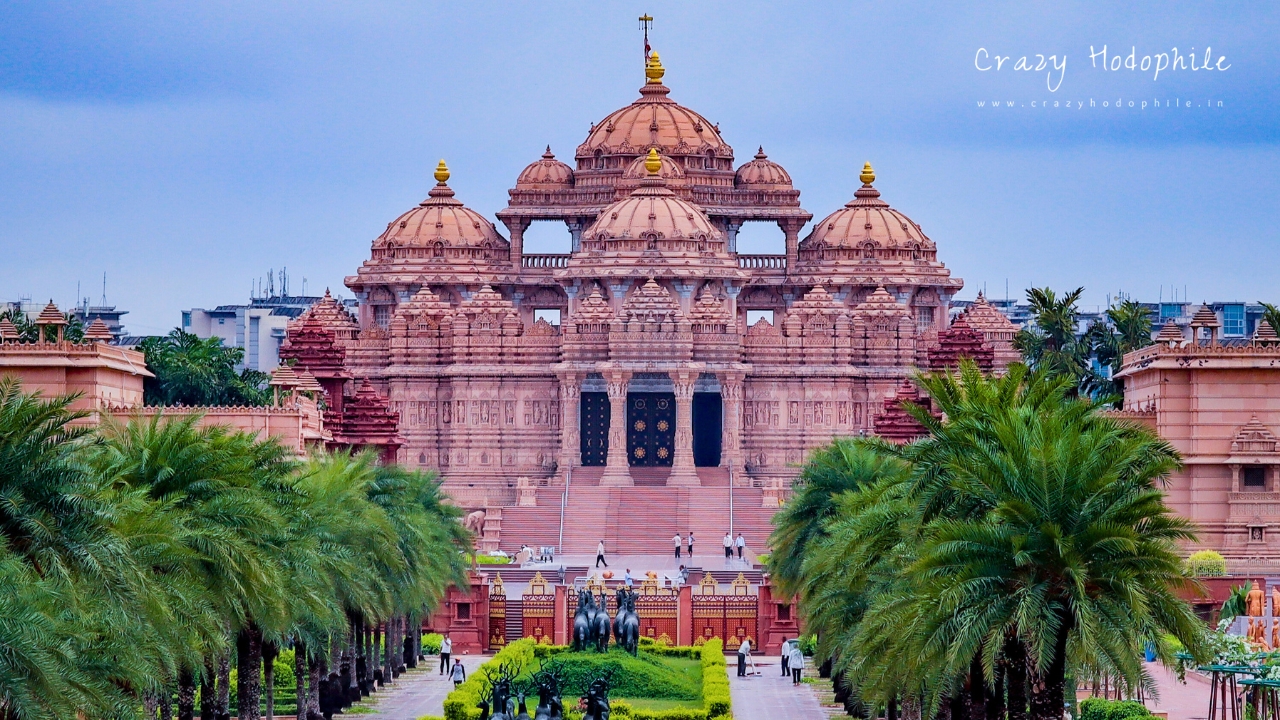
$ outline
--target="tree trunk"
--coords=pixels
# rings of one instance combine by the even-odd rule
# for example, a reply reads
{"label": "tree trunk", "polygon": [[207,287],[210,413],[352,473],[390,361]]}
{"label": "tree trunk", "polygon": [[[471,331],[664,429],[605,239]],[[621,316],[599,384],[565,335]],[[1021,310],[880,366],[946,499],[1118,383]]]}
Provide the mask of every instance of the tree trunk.
{"label": "tree trunk", "polygon": [[216,696],[214,709],[217,720],[230,720],[229,704],[230,680],[230,656],[224,653],[218,659]]}
{"label": "tree trunk", "polygon": [[1006,660],[1006,691],[1008,720],[1027,720],[1027,675],[1028,671],[1026,651],[1025,646],[1019,638],[1012,636],[1006,638],[1003,654]]}
{"label": "tree trunk", "polygon": [[173,720],[172,693],[171,687],[166,685],[159,696],[159,716],[161,720]]}
{"label": "tree trunk", "polygon": [[178,673],[177,707],[178,715],[177,720],[194,720],[195,711],[194,707],[195,697],[195,679],[189,669],[183,668]]}
{"label": "tree trunk", "polygon": [[409,615],[402,616],[403,627],[402,648],[402,671],[406,670],[410,667],[416,666],[416,659],[413,653],[413,647],[411,639],[411,625]]}
{"label": "tree trunk", "polygon": [[148,720],[156,720],[157,715],[158,699],[155,693],[150,692],[146,692],[143,699],[144,709],[144,717]]}
{"label": "tree trunk", "polygon": [[238,701],[238,720],[260,720],[262,650],[260,630],[254,624],[250,624],[237,635]]}
{"label": "tree trunk", "polygon": [[217,689],[217,670],[215,664],[210,660],[206,660],[204,672],[201,677],[200,684],[200,720],[218,720],[216,703]]}
{"label": "tree trunk", "polygon": [[317,720],[322,717],[319,705],[320,687],[324,669],[322,655],[308,659],[308,687],[306,720]]}
{"label": "tree trunk", "polygon": [[383,639],[383,633],[382,624],[375,620],[372,624],[372,650],[371,657],[375,660],[374,680],[380,686],[385,686],[386,682],[384,655],[382,647]]}
{"label": "tree trunk", "polygon": [[275,680],[274,671],[274,663],[279,653],[279,646],[274,642],[263,642],[262,647],[262,654],[263,670],[266,700],[266,709],[265,714],[266,720],[274,720],[274,684]]}
{"label": "tree trunk", "polygon": [[997,662],[995,669],[995,676],[990,694],[987,700],[985,720],[1004,720],[1005,714],[1005,692],[1004,687],[1006,679],[1006,661],[1002,659]]}
{"label": "tree trunk", "polygon": [[1066,650],[1071,628],[1069,619],[1064,619],[1055,642],[1053,658],[1048,668],[1041,672],[1034,673],[1031,685],[1030,702],[1030,720],[1060,720],[1064,716],[1065,698]]}
{"label": "tree trunk", "polygon": [[305,720],[307,711],[309,670],[307,660],[306,646],[300,639],[294,638],[293,645],[295,653],[295,665],[294,669],[296,681],[295,694],[297,701],[297,720]]}
{"label": "tree trunk", "polygon": [[987,687],[981,651],[972,657],[969,676],[969,690],[968,699],[970,716],[971,720],[987,720]]}

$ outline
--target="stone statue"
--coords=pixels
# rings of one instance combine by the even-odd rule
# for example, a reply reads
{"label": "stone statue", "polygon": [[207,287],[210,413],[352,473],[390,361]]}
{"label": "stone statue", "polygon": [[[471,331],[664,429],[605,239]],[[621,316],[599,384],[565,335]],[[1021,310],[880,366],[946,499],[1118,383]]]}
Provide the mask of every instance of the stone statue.
{"label": "stone statue", "polygon": [[1280,586],[1272,587],[1271,602],[1271,615],[1275,618],[1280,618]]}
{"label": "stone statue", "polygon": [[1246,614],[1253,617],[1262,617],[1264,609],[1265,595],[1261,587],[1260,583],[1255,583],[1246,596]]}
{"label": "stone statue", "polygon": [[611,711],[608,698],[611,676],[611,672],[607,672],[591,683],[584,698],[586,709],[583,715],[583,720],[609,720]]}
{"label": "stone statue", "polygon": [[563,682],[559,665],[552,663],[542,667],[533,677],[533,681],[537,688],[539,702],[535,712],[534,720],[562,720],[564,711],[561,698]]}
{"label": "stone statue", "polygon": [[486,516],[486,511],[482,510],[476,510],[466,515],[463,520],[463,527],[465,528],[478,536],[482,533],[484,523]]}
{"label": "stone statue", "polygon": [[594,602],[593,596],[587,590],[580,590],[578,598],[578,607],[575,613],[573,624],[573,636],[572,649],[577,652],[585,651],[591,643],[592,619],[592,606]]}
{"label": "stone statue", "polygon": [[621,587],[617,591],[617,610],[614,621],[613,628],[615,640],[624,650],[634,656],[638,654],[639,624],[639,619],[635,609],[637,594],[629,588]]}
{"label": "stone statue", "polygon": [[610,620],[607,609],[607,602],[603,592],[598,601],[597,611],[592,621],[591,636],[597,651],[602,653],[607,652],[610,636]]}
{"label": "stone statue", "polygon": [[[504,663],[496,669],[492,669],[487,666],[483,669],[489,687],[477,706],[481,709],[481,720],[515,720],[516,716],[515,700],[512,696],[513,692],[513,684],[520,671],[519,666],[508,663]],[[493,714],[489,715],[490,708]]]}

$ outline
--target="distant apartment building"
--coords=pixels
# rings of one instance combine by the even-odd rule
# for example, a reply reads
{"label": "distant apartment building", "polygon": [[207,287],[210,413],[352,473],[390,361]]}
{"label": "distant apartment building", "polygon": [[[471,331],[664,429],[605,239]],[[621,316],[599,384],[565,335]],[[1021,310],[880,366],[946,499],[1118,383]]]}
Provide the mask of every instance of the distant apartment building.
{"label": "distant apartment building", "polygon": [[[1201,303],[1182,301],[1175,302],[1141,303],[1151,314],[1153,340],[1167,320],[1171,320],[1186,334],[1193,317],[1202,304],[1210,308],[1221,324],[1221,338],[1224,342],[1232,340],[1248,340],[1253,338],[1264,311],[1262,304],[1239,301],[1225,301]],[[1026,327],[1033,319],[1029,303],[1008,299],[987,299],[988,303],[1006,316],[1018,328]],[[1105,310],[1092,312],[1083,311],[1078,314],[1077,334],[1083,334],[1094,321],[1108,322]],[[957,314],[969,306],[973,301],[952,300],[950,313]]]}
{"label": "distant apartment building", "polygon": [[[182,329],[203,338],[219,337],[225,346],[244,348],[243,368],[269,372],[279,365],[279,348],[285,337],[287,324],[322,298],[318,296],[300,296],[277,295],[251,298],[247,305],[221,305],[211,309],[196,308],[182,312]],[[354,307],[354,300],[346,302]]]}

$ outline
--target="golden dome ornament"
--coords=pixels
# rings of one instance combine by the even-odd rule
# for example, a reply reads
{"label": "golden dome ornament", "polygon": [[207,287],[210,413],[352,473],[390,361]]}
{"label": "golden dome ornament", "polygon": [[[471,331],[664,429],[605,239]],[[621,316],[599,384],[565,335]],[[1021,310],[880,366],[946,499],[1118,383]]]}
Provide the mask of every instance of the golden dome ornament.
{"label": "golden dome ornament", "polygon": [[870,162],[869,161],[865,163],[859,178],[865,185],[869,185],[874,182],[876,177],[874,171]]}
{"label": "golden dome ornament", "polygon": [[660,61],[659,55],[656,51],[652,51],[646,63],[645,73],[647,80],[647,84],[661,84],[663,78],[665,73],[665,70]]}
{"label": "golden dome ornament", "polygon": [[438,164],[434,172],[434,176],[439,184],[445,184],[451,175],[444,159],[441,159]]}
{"label": "golden dome ornament", "polygon": [[661,159],[656,148],[650,148],[649,152],[644,162],[645,168],[650,176],[657,176],[662,166]]}

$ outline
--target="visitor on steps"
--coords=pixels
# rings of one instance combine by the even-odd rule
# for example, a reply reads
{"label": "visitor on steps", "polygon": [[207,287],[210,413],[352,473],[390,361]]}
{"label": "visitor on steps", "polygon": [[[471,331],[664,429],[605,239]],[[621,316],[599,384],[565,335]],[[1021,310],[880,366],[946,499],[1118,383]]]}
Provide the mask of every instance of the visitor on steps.
{"label": "visitor on steps", "polygon": [[446,633],[442,640],[440,651],[440,663],[439,674],[443,675],[446,671],[450,669],[451,647],[451,641]]}
{"label": "visitor on steps", "polygon": [[798,641],[793,644],[790,655],[789,662],[789,669],[791,670],[793,681],[793,685],[799,685],[801,681],[802,672],[804,665],[804,657]]}
{"label": "visitor on steps", "polygon": [[607,569],[608,564],[605,558],[605,545],[603,540],[600,540],[597,549],[597,553],[595,567],[598,568],[603,564]]}
{"label": "visitor on steps", "polygon": [[737,556],[739,560],[743,559],[744,550],[745,546],[745,539],[743,535],[739,533],[736,539]]}
{"label": "visitor on steps", "polygon": [[791,649],[792,641],[791,641],[784,637],[781,646],[781,663],[782,677],[787,677],[790,675],[789,664],[789,656]]}
{"label": "visitor on steps", "polygon": [[723,539],[724,553],[726,559],[731,559],[732,555],[733,539],[730,533],[727,532]]}
{"label": "visitor on steps", "polygon": [[674,557],[679,560],[681,557],[683,538],[678,533],[672,537],[674,548]]}
{"label": "visitor on steps", "polygon": [[455,660],[455,663],[452,668],[450,673],[450,677],[454,683],[455,689],[461,685],[466,679],[466,672],[460,658]]}
{"label": "visitor on steps", "polygon": [[692,558],[694,554],[694,535],[692,531],[690,531],[687,538],[687,553],[689,558]]}
{"label": "visitor on steps", "polygon": [[739,647],[737,653],[738,666],[737,667],[737,673],[738,677],[746,677],[746,663],[748,655],[750,651],[750,640],[744,640]]}
{"label": "visitor on steps", "polygon": [[626,568],[624,575],[624,583],[627,588],[633,588],[633,577],[629,568]]}

